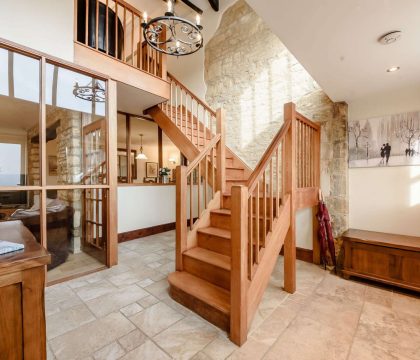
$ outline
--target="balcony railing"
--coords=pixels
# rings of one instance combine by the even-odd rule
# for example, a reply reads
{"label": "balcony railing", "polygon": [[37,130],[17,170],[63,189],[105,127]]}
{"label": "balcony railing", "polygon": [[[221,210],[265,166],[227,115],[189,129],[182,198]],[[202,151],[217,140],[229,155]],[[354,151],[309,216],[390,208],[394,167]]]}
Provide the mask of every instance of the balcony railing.
{"label": "balcony railing", "polygon": [[166,79],[166,56],[148,46],[143,36],[143,30],[141,26],[143,19],[143,13],[124,1],[120,0],[75,0],[75,6],[76,12],[75,41],[124,63],[158,77]]}

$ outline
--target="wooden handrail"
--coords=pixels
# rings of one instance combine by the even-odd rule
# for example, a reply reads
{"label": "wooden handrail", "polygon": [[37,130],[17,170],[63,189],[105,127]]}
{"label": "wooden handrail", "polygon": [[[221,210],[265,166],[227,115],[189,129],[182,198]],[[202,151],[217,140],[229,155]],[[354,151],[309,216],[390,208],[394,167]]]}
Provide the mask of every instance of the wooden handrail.
{"label": "wooden handrail", "polygon": [[274,155],[274,151],[275,152],[279,146],[280,142],[284,139],[291,124],[290,120],[284,122],[282,126],[272,141],[249,178],[246,185],[251,193],[254,190],[258,180],[266,169],[268,165],[268,163]]}
{"label": "wooden handrail", "polygon": [[171,79],[180,87],[198,102],[204,108],[210,113],[214,116],[216,116],[216,111],[213,110],[210,106],[197,96],[181,82],[174,76],[170,73],[168,72],[167,74],[168,80],[172,80]]}
{"label": "wooden handrail", "polygon": [[[136,8],[132,5],[123,0],[108,0],[104,1],[96,0],[94,3],[94,10],[90,9],[91,3],[87,0],[83,9],[78,9],[79,1],[75,0],[75,41],[87,46],[93,50],[135,68],[166,80],[166,55],[148,46],[143,46],[144,42],[143,31],[141,25],[144,13]],[[94,11],[95,21],[96,25],[93,34],[93,39],[90,33],[92,26],[88,23],[92,20],[89,15]],[[101,18],[100,13],[105,5],[105,24],[98,24]],[[85,12],[84,24],[78,24],[79,18],[79,12]],[[84,38],[78,33],[84,29]],[[165,29],[161,34],[162,38],[166,37]],[[100,29],[104,29],[104,34],[99,34]]]}
{"label": "wooden handrail", "polygon": [[199,163],[203,160],[205,156],[207,156],[220,140],[221,138],[221,134],[217,134],[213,138],[208,144],[192,162],[188,165],[187,170],[187,176],[194,170]]}

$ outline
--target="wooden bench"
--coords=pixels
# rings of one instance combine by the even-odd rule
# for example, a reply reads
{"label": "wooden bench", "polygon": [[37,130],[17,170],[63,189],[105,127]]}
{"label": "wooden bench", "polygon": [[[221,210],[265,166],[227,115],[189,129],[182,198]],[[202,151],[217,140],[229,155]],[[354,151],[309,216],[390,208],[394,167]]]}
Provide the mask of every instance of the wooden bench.
{"label": "wooden bench", "polygon": [[344,277],[356,276],[376,281],[417,291],[420,291],[420,237],[416,237],[383,233],[353,229],[349,229],[343,235],[345,257],[343,271]]}

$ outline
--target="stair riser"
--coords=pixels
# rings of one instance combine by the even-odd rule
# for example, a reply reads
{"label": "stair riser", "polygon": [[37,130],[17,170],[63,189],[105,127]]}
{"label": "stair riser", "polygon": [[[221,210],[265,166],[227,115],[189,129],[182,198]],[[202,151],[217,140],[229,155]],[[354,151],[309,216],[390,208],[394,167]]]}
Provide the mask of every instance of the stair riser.
{"label": "stair riser", "polygon": [[184,271],[189,273],[225,289],[230,291],[230,271],[224,269],[205,262],[188,256],[184,254],[183,257],[183,261]]}
{"label": "stair riser", "polygon": [[176,301],[186,307],[193,311],[211,323],[224,330],[228,332],[230,331],[230,316],[224,313],[218,309],[195,297],[183,291],[176,287],[171,285],[169,291],[170,296]]}
{"label": "stair riser", "polygon": [[211,226],[214,227],[229,230],[231,229],[231,217],[232,216],[223,214],[215,213],[211,213],[210,217],[211,221]]}
{"label": "stair riser", "polygon": [[198,246],[224,255],[231,256],[231,252],[230,239],[223,238],[218,236],[197,232]]}
{"label": "stair riser", "polygon": [[227,179],[238,180],[245,180],[245,173],[243,168],[227,168],[226,171],[226,177]]}

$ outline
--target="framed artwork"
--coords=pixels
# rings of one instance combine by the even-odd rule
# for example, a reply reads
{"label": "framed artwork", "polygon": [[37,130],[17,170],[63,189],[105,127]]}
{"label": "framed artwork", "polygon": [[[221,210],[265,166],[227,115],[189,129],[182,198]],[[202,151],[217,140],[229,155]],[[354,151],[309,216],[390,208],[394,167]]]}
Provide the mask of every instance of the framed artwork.
{"label": "framed artwork", "polygon": [[349,121],[348,128],[349,160],[349,168],[373,167],[420,165],[420,111],[419,111],[382,116],[361,120]]}
{"label": "framed artwork", "polygon": [[146,162],[146,178],[157,178],[158,176],[158,163],[156,162]]}
{"label": "framed artwork", "polygon": [[53,155],[54,156],[48,156],[48,172],[49,176],[57,176],[57,156]]}

